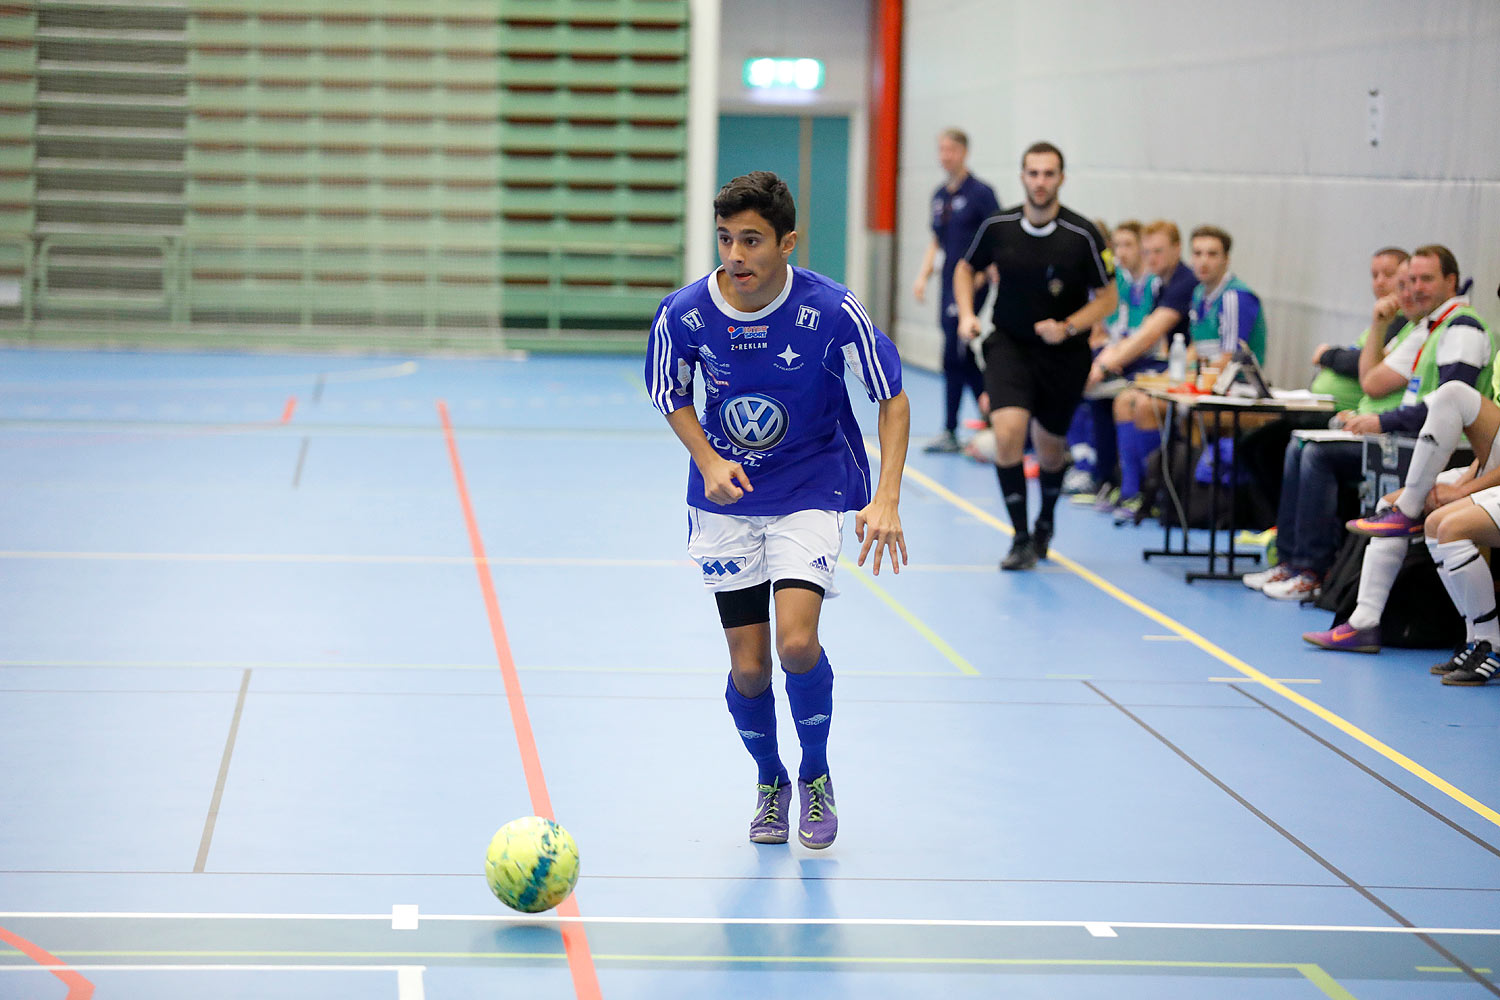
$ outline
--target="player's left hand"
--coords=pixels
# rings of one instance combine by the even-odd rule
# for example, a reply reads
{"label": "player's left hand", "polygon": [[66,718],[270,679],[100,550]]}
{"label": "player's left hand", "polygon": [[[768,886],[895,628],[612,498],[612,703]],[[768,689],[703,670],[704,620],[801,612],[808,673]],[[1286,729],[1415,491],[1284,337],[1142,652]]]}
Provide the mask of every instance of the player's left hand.
{"label": "player's left hand", "polygon": [[1043,319],[1034,325],[1035,333],[1045,342],[1053,345],[1060,344],[1069,337],[1066,324],[1054,319]]}
{"label": "player's left hand", "polygon": [[878,577],[881,566],[883,549],[889,549],[889,560],[892,571],[899,574],[900,566],[908,562],[903,532],[896,504],[878,498],[856,513],[856,537],[862,544],[857,564],[862,566],[873,547],[874,555],[872,574]]}
{"label": "player's left hand", "polygon": [[1461,484],[1447,483],[1440,482],[1435,484],[1429,494],[1426,504],[1428,513],[1470,495]]}

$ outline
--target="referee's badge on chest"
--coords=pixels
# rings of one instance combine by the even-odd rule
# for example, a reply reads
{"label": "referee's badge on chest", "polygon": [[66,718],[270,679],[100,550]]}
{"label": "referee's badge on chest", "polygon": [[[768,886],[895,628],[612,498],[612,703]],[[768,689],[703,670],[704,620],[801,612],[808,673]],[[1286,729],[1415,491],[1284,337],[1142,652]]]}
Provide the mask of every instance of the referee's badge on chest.
{"label": "referee's badge on chest", "polygon": [[1048,281],[1047,288],[1050,293],[1054,298],[1060,296],[1064,289],[1064,281],[1060,278],[1054,277]]}

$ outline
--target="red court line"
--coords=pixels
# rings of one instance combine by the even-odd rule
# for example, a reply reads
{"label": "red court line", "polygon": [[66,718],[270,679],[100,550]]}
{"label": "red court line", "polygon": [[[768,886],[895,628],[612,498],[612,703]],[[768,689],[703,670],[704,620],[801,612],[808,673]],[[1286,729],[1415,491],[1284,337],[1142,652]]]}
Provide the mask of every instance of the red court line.
{"label": "red court line", "polygon": [[[518,675],[509,644],[486,554],[471,502],[448,410],[444,401],[438,400],[437,405],[489,623],[494,647],[503,680],[534,814],[550,819],[554,817]],[[561,933],[578,1000],[601,1000],[602,996],[583,924],[564,924]],[[556,908],[559,916],[580,916],[575,899],[571,896]]]}
{"label": "red court line", "polygon": [[290,423],[297,404],[297,399],[294,394],[288,398],[281,416],[280,424],[286,424]]}
{"label": "red court line", "polygon": [[63,963],[44,949],[0,927],[0,939],[24,954],[39,966],[45,967],[69,988],[65,1000],[90,1000],[94,992],[93,984],[75,971],[62,967]]}

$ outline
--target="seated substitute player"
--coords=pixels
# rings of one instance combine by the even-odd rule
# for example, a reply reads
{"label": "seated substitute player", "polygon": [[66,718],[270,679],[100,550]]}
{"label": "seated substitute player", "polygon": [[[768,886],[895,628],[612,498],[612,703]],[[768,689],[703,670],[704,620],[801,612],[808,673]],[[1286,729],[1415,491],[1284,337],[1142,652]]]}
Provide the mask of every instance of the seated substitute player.
{"label": "seated substitute player", "polygon": [[[1025,203],[987,219],[954,272],[954,293],[960,313],[959,334],[967,340],[979,335],[981,323],[973,308],[974,273],[994,265],[999,278],[993,298],[994,333],[985,341],[985,379],[996,446],[997,477],[1014,532],[1013,548],[1000,564],[1002,570],[1027,570],[1047,555],[1067,461],[1066,434],[1082,395],[1092,359],[1088,338],[1094,324],[1112,314],[1118,305],[1112,265],[1100,234],[1090,220],[1060,203],[1057,195],[1065,179],[1063,153],[1051,143],[1037,142],[1024,151],[1020,167]],[[1029,426],[1038,457],[1041,501],[1037,522],[1029,529],[1023,451]]]}
{"label": "seated substitute player", "polygon": [[[811,849],[827,848],[837,836],[837,815],[826,750],[832,714],[833,671],[817,634],[823,598],[837,596],[834,581],[845,511],[854,510],[860,566],[873,549],[876,575],[887,550],[895,573],[907,557],[898,508],[909,430],[910,410],[896,350],[847,288],[821,275],[788,264],[797,241],[795,204],[787,185],[772,172],[758,171],[731,180],[714,198],[721,268],[663,299],[650,336],[645,371],[650,397],[688,451],[688,552],[701,568],[705,585],[715,596],[731,657],[726,700],[737,731],[758,768],[756,809],[749,832],[753,843],[787,843],[791,789],[776,739],[770,620],[774,593],[777,654],[786,676],[786,693],[801,744],[799,841]],[[869,464],[843,379],[846,366],[879,404],[880,477],[872,492]],[[701,419],[692,406],[695,367],[702,370],[706,401]]]}
{"label": "seated substitute player", "polygon": [[1241,347],[1248,347],[1258,362],[1265,363],[1266,322],[1259,297],[1246,285],[1229,271],[1231,238],[1227,232],[1217,226],[1203,225],[1194,229],[1190,238],[1191,268],[1199,283],[1194,291],[1190,311],[1189,355],[1221,364],[1227,363]]}
{"label": "seated substitute player", "polygon": [[[1178,332],[1187,340],[1192,297],[1197,282],[1191,269],[1181,261],[1180,231],[1173,222],[1158,219],[1144,228],[1141,243],[1146,268],[1155,279],[1153,300],[1149,312],[1136,331],[1124,340],[1101,351],[1089,373],[1090,386],[1111,375],[1132,378],[1143,371],[1160,371],[1166,367],[1161,354]],[[1116,525],[1134,519],[1142,503],[1140,485],[1148,456],[1159,446],[1159,416],[1148,395],[1131,387],[1116,397],[1113,408],[1121,473],[1119,500],[1111,509]]]}
{"label": "seated substitute player", "polygon": [[[1379,622],[1411,537],[1423,532],[1423,513],[1500,484],[1500,454],[1495,454],[1493,426],[1500,412],[1486,408],[1476,385],[1493,392],[1494,358],[1500,341],[1460,292],[1458,264],[1451,251],[1439,244],[1416,248],[1408,264],[1410,287],[1428,332],[1413,363],[1404,405],[1386,413],[1356,416],[1344,424],[1353,433],[1418,433],[1404,488],[1386,498],[1375,516],[1349,521],[1348,530],[1373,537],[1362,559],[1357,606],[1349,620],[1329,630],[1304,633],[1304,640],[1327,649],[1373,653],[1380,650]],[[1477,458],[1473,466],[1439,480],[1438,473],[1456,446],[1459,431],[1468,427]]]}
{"label": "seated substitute player", "polygon": [[[1137,333],[1153,309],[1160,283],[1159,276],[1143,266],[1142,223],[1133,219],[1118,223],[1110,233],[1110,248],[1114,257],[1117,310],[1103,324],[1106,336],[1095,352],[1095,364],[1110,351]],[[1092,495],[1076,497],[1074,503],[1083,503],[1103,511],[1112,511],[1120,494],[1117,467],[1119,461],[1118,440],[1115,412],[1120,397],[1129,391],[1127,380],[1133,371],[1127,370],[1124,377],[1103,377],[1103,370],[1092,368],[1085,390],[1085,402],[1090,411],[1095,459],[1095,490]],[[1137,370],[1166,365],[1152,354],[1135,362]]]}
{"label": "seated substitute player", "polygon": [[[1466,625],[1466,641],[1455,650],[1451,659],[1430,668],[1449,686],[1480,686],[1500,672],[1500,623],[1497,619],[1496,596],[1490,568],[1477,546],[1500,547],[1500,486],[1492,486],[1441,506],[1425,519],[1425,540],[1444,586]],[[1484,418],[1492,444],[1500,412],[1492,404]],[[1491,451],[1491,465],[1496,457]]]}

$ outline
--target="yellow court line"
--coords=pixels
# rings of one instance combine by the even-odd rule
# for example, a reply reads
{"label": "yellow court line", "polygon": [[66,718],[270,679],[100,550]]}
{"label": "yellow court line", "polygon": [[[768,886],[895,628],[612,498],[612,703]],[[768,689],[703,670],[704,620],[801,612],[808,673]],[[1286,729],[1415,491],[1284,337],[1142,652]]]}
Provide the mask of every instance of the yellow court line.
{"label": "yellow court line", "polygon": [[641,396],[649,401],[651,399],[649,389],[643,378],[640,375],[633,372],[624,373],[623,377],[629,382],[640,392]]}
{"label": "yellow court line", "polygon": [[868,573],[847,557],[840,556],[839,565],[868,588],[899,617],[921,635],[964,674],[978,677],[979,672],[960,654],[934,631],[898,601]]}
{"label": "yellow court line", "polygon": [[[1054,550],[1049,553],[1050,558],[1110,596],[1186,640],[1223,663],[1333,726],[1496,826],[1500,826],[1500,813],[1342,717],[1226,651],[1196,632],[1136,598],[1075,561]],[[1013,533],[1010,527],[988,512],[965,500],[924,474],[907,466],[904,472],[920,485],[979,520],[1005,533]]]}

